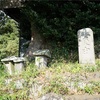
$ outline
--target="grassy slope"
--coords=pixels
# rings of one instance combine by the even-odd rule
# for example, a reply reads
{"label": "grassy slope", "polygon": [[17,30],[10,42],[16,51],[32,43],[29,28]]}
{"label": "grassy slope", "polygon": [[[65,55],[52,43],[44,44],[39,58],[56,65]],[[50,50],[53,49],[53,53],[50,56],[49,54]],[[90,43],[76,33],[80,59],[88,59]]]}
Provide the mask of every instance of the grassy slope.
{"label": "grassy slope", "polygon": [[[0,85],[0,98],[14,98],[18,97],[23,98],[23,95],[25,96],[24,98],[28,98],[28,96],[26,96],[27,91],[28,91],[31,84],[33,83],[42,84],[43,86],[42,92],[38,91],[39,96],[49,92],[52,92],[63,95],[70,94],[68,95],[81,94],[87,93],[90,94],[100,94],[100,60],[96,60],[96,64],[95,66],[87,65],[84,66],[77,63],[78,62],[74,63],[56,62],[51,64],[49,67],[50,68],[42,69],[37,70],[36,65],[35,67],[34,63],[28,64],[26,71],[25,71],[20,75],[16,75],[12,77],[13,76],[5,75],[6,74],[2,71],[1,70]],[[24,88],[20,90],[16,90],[14,83],[15,82],[11,82],[11,84],[5,86],[4,84],[4,80],[7,78],[12,78],[12,80],[16,80],[24,78],[23,79],[25,80],[25,85],[24,83],[25,87]],[[80,86],[78,85],[82,83],[82,82],[85,83],[86,81],[86,86],[85,84],[84,88],[82,87],[84,84]],[[10,93],[8,93],[9,90],[14,92]],[[0,100],[2,100],[4,99],[1,99]],[[20,99],[22,100],[24,99]]]}

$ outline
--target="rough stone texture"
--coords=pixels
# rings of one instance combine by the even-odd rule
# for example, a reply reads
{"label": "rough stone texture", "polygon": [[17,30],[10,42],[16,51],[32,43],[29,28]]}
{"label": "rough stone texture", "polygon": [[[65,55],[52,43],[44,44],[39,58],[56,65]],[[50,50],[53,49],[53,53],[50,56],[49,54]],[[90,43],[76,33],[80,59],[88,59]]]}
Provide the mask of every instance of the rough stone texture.
{"label": "rough stone texture", "polygon": [[11,76],[14,72],[13,61],[12,63],[13,59],[16,59],[16,57],[12,56],[14,57],[8,57],[1,60],[6,67],[6,70]]}
{"label": "rough stone texture", "polygon": [[24,85],[23,84],[25,83],[24,79],[19,79],[15,81],[15,85],[16,89],[22,89]]}
{"label": "rough stone texture", "polygon": [[12,80],[11,78],[7,78],[6,80],[5,78],[5,84],[7,85],[11,84],[9,83],[13,81]]}
{"label": "rough stone texture", "polygon": [[51,58],[51,55],[49,50],[47,49],[43,50],[38,50],[34,52],[33,53],[34,56],[45,56]]}
{"label": "rough stone texture", "polygon": [[33,83],[30,88],[29,91],[29,97],[31,98],[35,98],[35,100],[36,100],[36,99],[39,95],[40,94],[42,93],[43,84],[39,83]]}
{"label": "rough stone texture", "polygon": [[13,56],[9,57],[8,57],[1,60],[3,62],[9,61],[13,61],[13,60],[18,58],[14,56]]}
{"label": "rough stone texture", "polygon": [[82,64],[95,64],[95,60],[94,47],[93,31],[89,28],[83,28],[85,29],[80,29],[78,32],[78,42],[79,56],[79,63]]}
{"label": "rough stone texture", "polygon": [[[24,87],[25,81],[24,79],[20,79],[14,80],[12,78],[8,78],[6,79],[5,80],[5,85],[8,85],[12,83],[13,81],[14,83],[15,88],[16,86],[16,89],[22,89]],[[11,91],[10,89],[9,91]]]}
{"label": "rough stone texture", "polygon": [[47,57],[42,56],[38,57],[40,56],[36,57],[35,58],[35,65],[39,67],[37,68],[43,68],[47,67]]}
{"label": "rough stone texture", "polygon": [[51,56],[50,52],[47,48],[46,50],[38,50],[33,53],[33,54],[35,57],[35,65],[39,67],[38,68],[48,67],[47,66],[48,58],[52,57]]}
{"label": "rough stone texture", "polygon": [[54,93],[49,93],[45,95],[40,99],[38,100],[64,100],[62,97]]}
{"label": "rough stone texture", "polygon": [[23,61],[21,62],[14,62],[15,64],[14,63],[15,67],[14,65],[15,73],[17,74],[23,72],[24,68],[25,70],[24,66],[25,68],[24,63]]}
{"label": "rough stone texture", "polygon": [[24,66],[25,58],[21,57],[17,57],[13,56],[12,57],[8,57],[1,60],[4,64],[6,67],[7,72],[11,75],[16,73],[16,71],[18,75],[20,73],[24,70]]}
{"label": "rough stone texture", "polygon": [[15,74],[19,74],[19,73],[23,72],[23,71],[25,68],[25,63],[24,65],[25,60],[26,59],[22,57],[18,57],[18,58],[13,60],[14,64]]}

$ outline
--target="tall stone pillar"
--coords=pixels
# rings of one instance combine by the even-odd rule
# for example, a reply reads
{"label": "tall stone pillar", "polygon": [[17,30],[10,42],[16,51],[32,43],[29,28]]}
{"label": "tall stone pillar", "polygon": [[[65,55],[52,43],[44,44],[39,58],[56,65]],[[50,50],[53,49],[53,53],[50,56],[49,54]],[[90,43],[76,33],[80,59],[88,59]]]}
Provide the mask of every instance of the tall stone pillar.
{"label": "tall stone pillar", "polygon": [[78,31],[78,44],[79,58],[79,63],[82,64],[95,64],[95,60],[94,47],[93,31],[89,28],[84,28],[79,30]]}

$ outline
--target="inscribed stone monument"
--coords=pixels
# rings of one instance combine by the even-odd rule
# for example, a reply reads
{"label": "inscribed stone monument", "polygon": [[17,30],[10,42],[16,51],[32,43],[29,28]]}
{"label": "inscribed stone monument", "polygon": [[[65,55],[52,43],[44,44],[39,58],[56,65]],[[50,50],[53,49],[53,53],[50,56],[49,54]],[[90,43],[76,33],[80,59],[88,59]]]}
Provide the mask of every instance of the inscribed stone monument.
{"label": "inscribed stone monument", "polygon": [[84,29],[80,29],[78,32],[78,43],[79,57],[79,63],[82,64],[95,64],[95,60],[94,47],[93,31],[89,28],[82,28]]}

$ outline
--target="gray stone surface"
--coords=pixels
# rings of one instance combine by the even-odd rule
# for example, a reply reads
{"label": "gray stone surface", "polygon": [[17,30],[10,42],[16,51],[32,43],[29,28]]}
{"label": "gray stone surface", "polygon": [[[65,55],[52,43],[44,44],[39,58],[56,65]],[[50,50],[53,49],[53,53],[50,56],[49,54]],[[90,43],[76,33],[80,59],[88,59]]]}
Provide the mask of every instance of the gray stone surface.
{"label": "gray stone surface", "polygon": [[12,57],[8,57],[0,60],[3,62],[7,62],[5,61],[9,62],[7,61],[12,61],[18,58],[14,56],[10,56]]}
{"label": "gray stone surface", "polygon": [[35,58],[35,65],[39,67],[37,68],[43,68],[47,67],[47,57],[43,56],[38,56],[36,57]]}
{"label": "gray stone surface", "polygon": [[19,73],[23,72],[24,68],[25,70],[24,62],[15,62],[14,64],[15,74],[19,74]]}
{"label": "gray stone surface", "polygon": [[34,56],[43,56],[50,57],[51,59],[51,55],[49,50],[47,49],[43,50],[38,50],[34,52],[33,53]]}
{"label": "gray stone surface", "polygon": [[29,97],[31,98],[35,97],[33,98],[37,98],[39,95],[40,94],[42,93],[43,85],[44,84],[36,83],[32,83],[30,88],[29,91]]}
{"label": "gray stone surface", "polygon": [[11,76],[14,72],[13,59],[16,59],[16,57],[12,56],[13,57],[8,57],[1,60],[6,67],[6,69],[5,69]]}
{"label": "gray stone surface", "polygon": [[25,59],[26,58],[20,57],[16,57],[18,58],[13,60],[14,64],[15,74],[19,74],[19,73],[23,72],[23,71],[25,68],[25,63],[24,65]]}
{"label": "gray stone surface", "polygon": [[6,79],[5,80],[5,84],[7,85],[11,84],[9,83],[12,82],[12,79],[10,78]]}
{"label": "gray stone surface", "polygon": [[[5,80],[5,85],[8,85],[12,83],[13,81],[14,83],[15,88],[16,86],[16,89],[22,89],[24,87],[25,81],[24,79],[20,79],[14,80],[12,78],[8,78],[6,79]],[[10,91],[10,90],[9,89],[9,91]]]}
{"label": "gray stone surface", "polygon": [[35,65],[39,67],[37,68],[42,68],[45,67],[43,68],[47,67],[48,58],[52,57],[51,56],[50,51],[47,49],[43,50],[38,50],[33,53],[33,54],[35,57]]}
{"label": "gray stone surface", "polygon": [[78,32],[78,42],[79,56],[79,63],[82,64],[95,64],[95,60],[94,47],[93,31],[89,28],[82,28],[84,29],[80,29]]}
{"label": "gray stone surface", "polygon": [[54,93],[49,93],[45,95],[40,99],[38,100],[64,100],[62,97]]}
{"label": "gray stone surface", "polygon": [[17,62],[15,63],[20,62],[24,62],[25,60],[25,58],[23,57],[16,57],[16,59],[13,59],[13,62]]}
{"label": "gray stone surface", "polygon": [[1,60],[6,67],[6,71],[11,75],[17,73],[17,74],[21,73],[24,69],[25,65],[24,66],[25,58],[21,57],[17,57],[13,56],[12,57],[8,57]]}
{"label": "gray stone surface", "polygon": [[23,89],[23,84],[25,83],[24,79],[19,79],[15,81],[15,85],[16,89]]}

